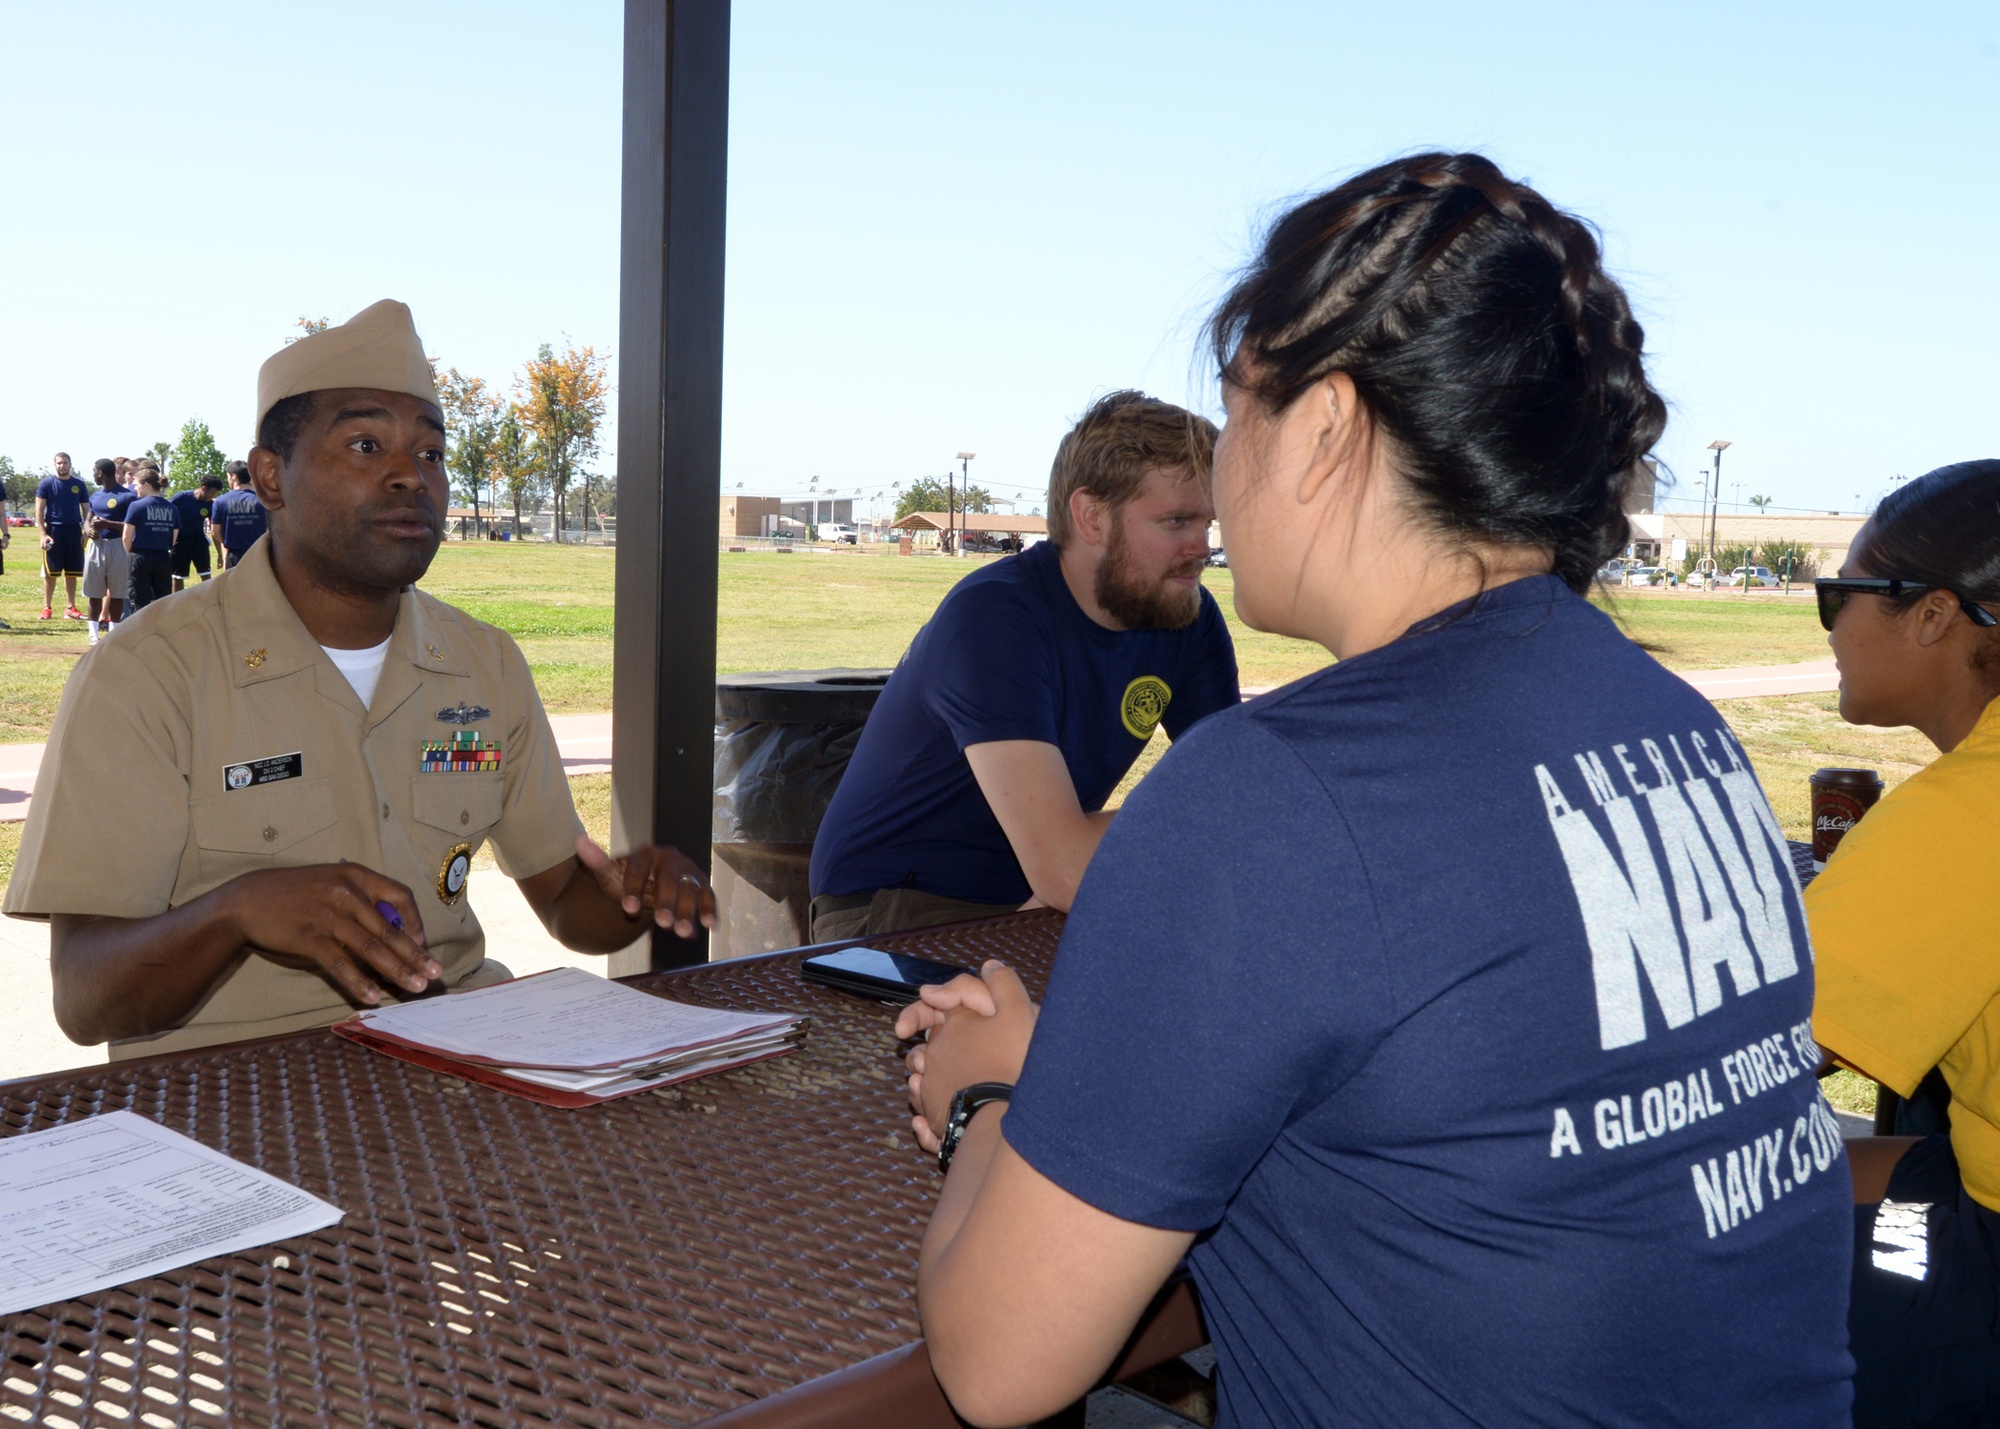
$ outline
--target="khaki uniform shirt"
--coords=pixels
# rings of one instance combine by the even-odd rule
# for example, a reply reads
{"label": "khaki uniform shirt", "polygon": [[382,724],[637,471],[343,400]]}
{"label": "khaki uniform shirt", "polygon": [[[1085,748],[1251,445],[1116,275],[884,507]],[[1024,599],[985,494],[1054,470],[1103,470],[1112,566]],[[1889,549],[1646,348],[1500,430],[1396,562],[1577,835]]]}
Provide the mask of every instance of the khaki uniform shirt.
{"label": "khaki uniform shirt", "polygon": [[[569,859],[581,831],[553,735],[522,655],[510,636],[411,588],[403,593],[380,678],[369,709],[299,620],[278,584],[263,539],[231,571],[143,610],[83,657],[65,685],[3,912],[29,918],[64,913],[143,919],[184,904],[234,878],[257,870],[350,860],[404,883],[413,893],[432,955],[453,990],[500,980],[506,969],[484,961],[484,934],[466,898],[444,887],[453,858],[491,842],[501,870],[525,878]],[[328,1025],[354,1010],[325,977],[250,954],[225,976],[178,1029],[111,1044],[114,1059]],[[498,772],[421,772],[423,746],[469,728],[501,752]],[[464,724],[440,718],[460,707],[487,709]]]}

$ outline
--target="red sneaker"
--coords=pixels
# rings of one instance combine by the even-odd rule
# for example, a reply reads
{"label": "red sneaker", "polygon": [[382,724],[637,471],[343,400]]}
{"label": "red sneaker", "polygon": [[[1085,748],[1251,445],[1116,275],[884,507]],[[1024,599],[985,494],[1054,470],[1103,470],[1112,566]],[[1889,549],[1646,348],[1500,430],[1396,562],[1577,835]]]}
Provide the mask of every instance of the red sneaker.
{"label": "red sneaker", "polygon": [[53,612],[51,607],[45,606],[41,612],[38,618],[42,620],[48,620],[53,618]]}
{"label": "red sneaker", "polygon": [[73,605],[66,607],[65,618],[73,620],[79,620],[83,619],[82,613]]}

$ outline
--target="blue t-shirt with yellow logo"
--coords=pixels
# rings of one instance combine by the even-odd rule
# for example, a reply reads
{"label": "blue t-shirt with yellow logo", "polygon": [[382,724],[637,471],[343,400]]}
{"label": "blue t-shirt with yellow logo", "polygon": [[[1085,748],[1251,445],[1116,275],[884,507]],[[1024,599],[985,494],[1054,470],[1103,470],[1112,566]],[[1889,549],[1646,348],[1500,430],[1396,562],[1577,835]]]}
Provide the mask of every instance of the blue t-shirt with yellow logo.
{"label": "blue t-shirt with yellow logo", "polygon": [[1083,810],[1100,810],[1159,725],[1176,739],[1199,719],[1240,701],[1233,645],[1216,602],[1204,589],[1195,621],[1179,631],[1111,631],[1085,616],[1061,575],[1059,548],[1047,541],[964,577],[917,636],[875,706],[817,835],[809,880],[813,895],[846,895],[902,886],[976,903],[1023,903],[1030,886],[962,751],[971,744],[1026,739],[1053,744],[1061,751]]}
{"label": "blue t-shirt with yellow logo", "polygon": [[[88,499],[88,506],[91,516],[117,524],[123,524],[127,510],[136,497],[134,492],[123,487],[104,488],[100,487],[92,492]],[[102,539],[119,539],[119,533],[114,530]]]}
{"label": "blue t-shirt with yellow logo", "polygon": [[82,522],[82,511],[86,498],[84,483],[75,477],[62,478],[51,475],[43,478],[38,485],[36,494],[46,503],[45,524],[54,527],[79,526]]}

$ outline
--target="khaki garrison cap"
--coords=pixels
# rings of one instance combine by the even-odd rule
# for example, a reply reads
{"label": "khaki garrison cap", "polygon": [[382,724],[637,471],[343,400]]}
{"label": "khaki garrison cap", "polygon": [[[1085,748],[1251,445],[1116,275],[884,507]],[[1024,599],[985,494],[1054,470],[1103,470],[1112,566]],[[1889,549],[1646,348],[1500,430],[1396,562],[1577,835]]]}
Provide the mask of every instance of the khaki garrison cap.
{"label": "khaki garrison cap", "polygon": [[373,304],[343,323],[297,340],[269,357],[260,368],[253,441],[270,409],[285,398],[312,391],[339,388],[364,388],[406,393],[441,407],[432,373],[407,304],[386,299]]}

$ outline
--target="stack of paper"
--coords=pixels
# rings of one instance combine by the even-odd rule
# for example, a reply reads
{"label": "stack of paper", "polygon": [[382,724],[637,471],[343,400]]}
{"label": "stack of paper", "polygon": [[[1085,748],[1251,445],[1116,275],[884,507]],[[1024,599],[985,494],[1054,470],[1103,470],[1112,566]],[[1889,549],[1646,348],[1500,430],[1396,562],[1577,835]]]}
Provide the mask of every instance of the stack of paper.
{"label": "stack of paper", "polygon": [[333,1028],[338,1034],[388,1054],[556,1106],[579,1107],[763,1060],[793,1050],[803,1033],[802,1016],[730,1012],[673,1002],[571,967],[474,990],[365,1012]]}
{"label": "stack of paper", "polygon": [[9,1314],[144,1278],[199,1261],[297,1237],[340,1222],[339,1207],[129,1111],[114,1111],[43,1131],[0,1139],[0,1314]]}

